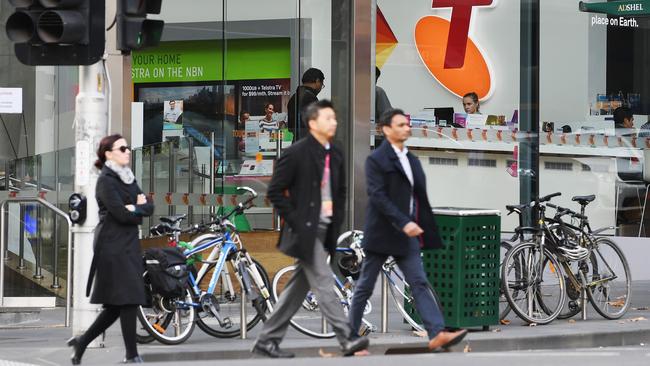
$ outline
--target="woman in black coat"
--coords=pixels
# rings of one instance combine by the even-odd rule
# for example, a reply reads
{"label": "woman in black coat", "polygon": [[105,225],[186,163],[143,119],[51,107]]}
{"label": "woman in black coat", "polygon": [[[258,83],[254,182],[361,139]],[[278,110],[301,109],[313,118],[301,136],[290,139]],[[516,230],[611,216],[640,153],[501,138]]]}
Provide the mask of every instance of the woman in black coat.
{"label": "woman in black coat", "polygon": [[72,364],[79,364],[82,356],[88,344],[101,334],[119,318],[126,350],[126,357],[123,363],[136,363],[143,362],[137,351],[136,336],[137,307],[146,303],[144,285],[142,275],[144,271],[139,241],[138,227],[142,222],[142,216],[151,216],[154,208],[138,186],[129,167],[130,163],[131,151],[124,138],[118,134],[105,137],[101,140],[97,154],[98,158],[95,165],[101,172],[96,184],[96,197],[99,208],[99,223],[95,229],[94,254],[87,286],[87,297],[92,287],[91,304],[103,304],[103,310],[88,330],[82,335],[69,340],[67,344],[75,349],[71,358]]}

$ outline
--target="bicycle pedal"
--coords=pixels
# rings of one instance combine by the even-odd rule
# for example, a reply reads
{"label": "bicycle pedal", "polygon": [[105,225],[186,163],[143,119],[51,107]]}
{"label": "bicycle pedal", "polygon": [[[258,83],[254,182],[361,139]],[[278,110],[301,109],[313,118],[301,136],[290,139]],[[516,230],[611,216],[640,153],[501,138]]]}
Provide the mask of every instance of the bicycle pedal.
{"label": "bicycle pedal", "polygon": [[228,329],[232,328],[233,324],[230,318],[226,318],[222,320],[224,321],[223,322],[222,327],[226,329]]}

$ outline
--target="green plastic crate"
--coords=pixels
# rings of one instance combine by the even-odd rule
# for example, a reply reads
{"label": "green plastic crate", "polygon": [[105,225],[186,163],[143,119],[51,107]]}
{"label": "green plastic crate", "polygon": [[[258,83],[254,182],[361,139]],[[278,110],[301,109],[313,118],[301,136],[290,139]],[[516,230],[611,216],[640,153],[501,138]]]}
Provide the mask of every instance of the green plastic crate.
{"label": "green plastic crate", "polygon": [[[482,327],[486,329],[491,325],[496,325],[499,321],[499,298],[500,280],[499,276],[500,236],[500,212],[495,210],[448,208],[434,209],[439,232],[445,245],[443,249],[422,251],[423,265],[429,281],[437,293],[444,315],[446,327],[455,328]],[[419,317],[412,305],[405,303],[407,309],[419,322]]]}

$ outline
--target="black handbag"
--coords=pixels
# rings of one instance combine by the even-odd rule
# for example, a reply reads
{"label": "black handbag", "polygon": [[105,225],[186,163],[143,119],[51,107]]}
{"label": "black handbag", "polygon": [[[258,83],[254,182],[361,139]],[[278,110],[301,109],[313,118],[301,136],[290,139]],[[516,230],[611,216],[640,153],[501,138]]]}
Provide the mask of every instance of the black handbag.
{"label": "black handbag", "polygon": [[183,297],[188,283],[189,271],[184,254],[178,248],[172,247],[167,248],[155,248],[147,249],[144,253],[145,268],[147,272],[145,279],[151,286],[152,293],[160,295],[164,297],[173,297],[171,298]]}

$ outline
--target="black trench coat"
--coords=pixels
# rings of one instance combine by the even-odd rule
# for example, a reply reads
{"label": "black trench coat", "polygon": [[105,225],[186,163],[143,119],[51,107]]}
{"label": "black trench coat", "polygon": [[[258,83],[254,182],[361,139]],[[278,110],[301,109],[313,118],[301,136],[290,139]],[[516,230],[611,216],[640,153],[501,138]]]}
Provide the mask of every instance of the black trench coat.
{"label": "black trench coat", "polygon": [[[128,185],[122,182],[117,174],[109,168],[104,166],[98,179],[96,187],[96,197],[99,208],[99,223],[95,229],[94,248],[94,254],[86,290],[88,296],[92,287],[91,303],[95,304],[116,305],[141,305],[146,304],[144,283],[142,276],[144,269],[138,234],[138,225],[142,223],[142,216],[150,216],[155,208],[151,202],[141,205],[136,205],[138,194],[143,193],[135,181]],[[137,206],[135,212],[128,211],[124,206],[130,204]]]}

